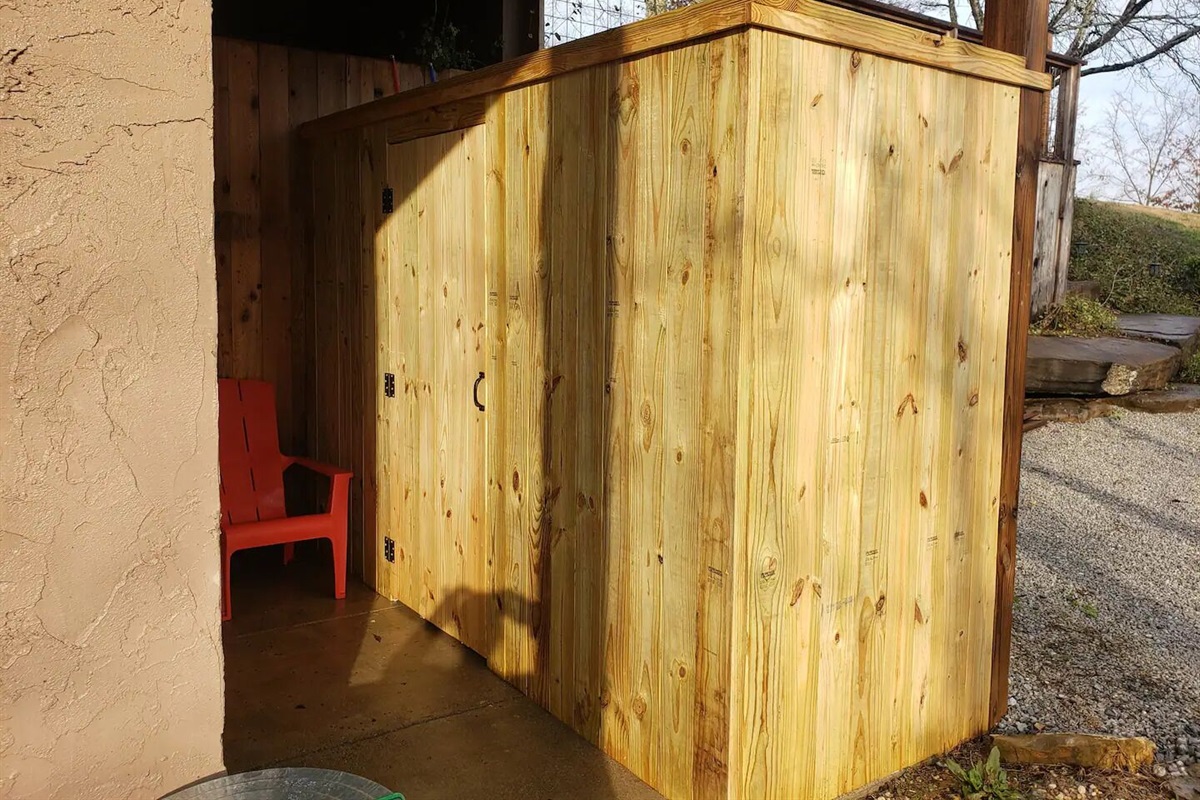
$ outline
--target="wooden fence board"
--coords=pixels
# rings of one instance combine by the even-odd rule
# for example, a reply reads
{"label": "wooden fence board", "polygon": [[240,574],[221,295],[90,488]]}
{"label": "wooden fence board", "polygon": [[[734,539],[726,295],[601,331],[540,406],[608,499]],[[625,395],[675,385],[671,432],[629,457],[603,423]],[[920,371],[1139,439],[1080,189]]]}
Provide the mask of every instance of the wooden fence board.
{"label": "wooden fence board", "polygon": [[[356,363],[375,364],[375,355],[359,346],[366,335],[359,310],[360,292],[346,282],[363,282],[361,266],[374,262],[373,239],[362,226],[376,221],[374,216],[358,217],[327,246],[357,260],[345,262],[340,280],[323,275],[321,291],[332,289],[333,306],[320,306],[325,316],[318,324],[335,326],[340,342],[335,359],[327,360],[317,351],[318,293],[313,269],[312,170],[295,129],[313,118],[394,93],[391,62],[214,37],[214,193],[218,298],[218,372],[221,377],[261,378],[276,384],[281,446],[288,453],[326,456],[355,471],[352,487],[352,570],[357,574],[374,571],[374,541],[363,541],[368,492],[367,480],[378,480],[361,422],[344,415],[344,409],[367,405],[367,384],[317,380],[317,370],[344,369],[363,380],[375,374]],[[397,64],[404,88],[420,85],[424,74],[416,65]],[[357,180],[342,187],[354,210],[363,202]]]}

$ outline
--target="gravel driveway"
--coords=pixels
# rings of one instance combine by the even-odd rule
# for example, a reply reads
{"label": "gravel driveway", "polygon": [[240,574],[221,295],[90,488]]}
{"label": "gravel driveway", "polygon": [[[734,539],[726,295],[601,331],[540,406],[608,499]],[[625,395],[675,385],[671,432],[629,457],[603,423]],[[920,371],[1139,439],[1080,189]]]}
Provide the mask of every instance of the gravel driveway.
{"label": "gravel driveway", "polygon": [[1200,414],[1126,414],[1119,418],[1098,419],[1084,424],[1055,423],[1026,434],[1022,472],[1010,711],[1001,726],[1004,730],[1082,731],[1148,736],[1156,741],[1164,768],[1175,774],[1200,761]]}

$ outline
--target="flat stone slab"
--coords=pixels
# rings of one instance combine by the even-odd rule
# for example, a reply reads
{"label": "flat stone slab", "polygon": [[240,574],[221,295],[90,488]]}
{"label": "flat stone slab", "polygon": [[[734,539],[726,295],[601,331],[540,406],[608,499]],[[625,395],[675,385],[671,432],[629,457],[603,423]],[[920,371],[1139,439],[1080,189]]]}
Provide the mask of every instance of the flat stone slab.
{"label": "flat stone slab", "polygon": [[1200,385],[1190,384],[1179,384],[1164,389],[1147,391],[1116,397],[1083,398],[1065,397],[1027,398],[1025,405],[1025,418],[1027,423],[1056,421],[1075,422],[1084,422],[1094,418],[1110,416],[1123,408],[1150,413],[1176,413],[1200,411]]}
{"label": "flat stone slab", "polygon": [[1128,337],[1166,344],[1180,348],[1185,355],[1191,355],[1200,343],[1200,317],[1164,314],[1123,314],[1118,316],[1117,324],[1122,333]]}
{"label": "flat stone slab", "polygon": [[993,735],[993,742],[999,750],[1002,762],[1013,764],[1066,765],[1113,771],[1120,770],[1136,772],[1154,761],[1155,745],[1148,739],[1140,737],[1122,737],[1086,734],[1037,734],[1033,735]]}
{"label": "flat stone slab", "polygon": [[1032,394],[1069,395],[1124,395],[1143,390],[1164,388],[1182,363],[1182,353],[1179,348],[1150,341],[1111,337],[1093,338],[1030,336],[1026,369],[1026,392]]}
{"label": "flat stone slab", "polygon": [[1172,792],[1176,800],[1200,800],[1200,778],[1188,777],[1177,777],[1167,781],[1166,784]]}

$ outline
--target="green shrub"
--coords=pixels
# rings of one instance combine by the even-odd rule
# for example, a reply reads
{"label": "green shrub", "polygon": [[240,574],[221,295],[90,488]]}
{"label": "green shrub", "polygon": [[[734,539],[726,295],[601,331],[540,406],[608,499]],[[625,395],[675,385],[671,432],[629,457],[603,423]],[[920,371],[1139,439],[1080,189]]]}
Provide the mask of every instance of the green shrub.
{"label": "green shrub", "polygon": [[[1191,220],[1191,216],[1179,215],[1169,218],[1156,210],[1077,198],[1075,208],[1069,276],[1074,280],[1096,280],[1101,286],[1103,303],[1122,313],[1151,313],[1200,314],[1200,216],[1195,227],[1182,224],[1175,219]],[[1150,264],[1159,264],[1158,275],[1152,274]]]}
{"label": "green shrub", "polygon": [[1196,350],[1185,362],[1178,376],[1179,382],[1194,384],[1200,384],[1200,350]]}
{"label": "green shrub", "polygon": [[977,762],[969,769],[965,769],[952,759],[947,759],[945,766],[960,783],[960,793],[965,800],[1020,800],[1021,796],[1016,790],[1008,785],[1007,771],[1000,767],[1000,756],[998,748],[993,747],[986,762]]}
{"label": "green shrub", "polygon": [[1117,318],[1114,312],[1097,301],[1078,295],[1068,295],[1060,305],[1052,307],[1039,321],[1030,326],[1030,331],[1033,335],[1094,337],[1118,334]]}

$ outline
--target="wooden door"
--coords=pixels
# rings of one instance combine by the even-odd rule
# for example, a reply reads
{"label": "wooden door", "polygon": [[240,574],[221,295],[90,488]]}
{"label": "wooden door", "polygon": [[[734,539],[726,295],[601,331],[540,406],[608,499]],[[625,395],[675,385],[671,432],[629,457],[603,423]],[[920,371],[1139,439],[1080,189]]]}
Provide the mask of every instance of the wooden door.
{"label": "wooden door", "polygon": [[380,558],[387,560],[386,535],[394,540],[393,584],[397,598],[448,633],[479,652],[486,652],[488,592],[484,480],[486,461],[485,416],[475,400],[484,401],[485,341],[486,273],[484,259],[482,188],[485,180],[484,128],[477,127],[388,146],[388,174],[394,208],[385,225],[387,269],[377,311],[387,335],[381,337],[381,361],[394,367],[395,397],[380,398],[387,414],[381,414],[384,458],[379,490]]}

